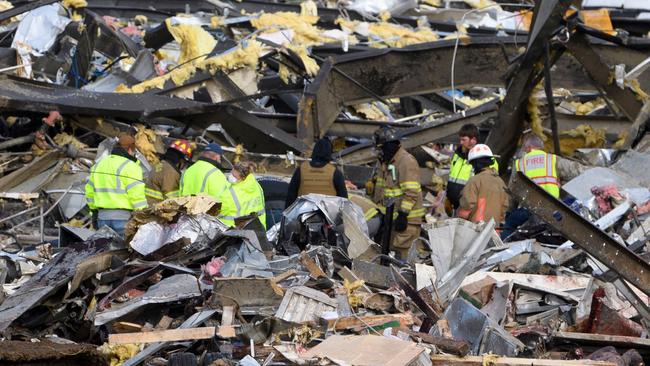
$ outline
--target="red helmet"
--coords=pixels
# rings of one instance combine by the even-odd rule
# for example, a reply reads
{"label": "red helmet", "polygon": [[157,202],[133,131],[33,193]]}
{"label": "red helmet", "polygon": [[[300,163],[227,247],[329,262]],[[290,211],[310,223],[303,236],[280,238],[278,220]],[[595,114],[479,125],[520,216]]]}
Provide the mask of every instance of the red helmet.
{"label": "red helmet", "polygon": [[179,140],[175,140],[170,144],[170,148],[174,149],[180,152],[185,155],[188,159],[191,159],[192,155],[192,148],[190,142],[186,140],[178,139]]}

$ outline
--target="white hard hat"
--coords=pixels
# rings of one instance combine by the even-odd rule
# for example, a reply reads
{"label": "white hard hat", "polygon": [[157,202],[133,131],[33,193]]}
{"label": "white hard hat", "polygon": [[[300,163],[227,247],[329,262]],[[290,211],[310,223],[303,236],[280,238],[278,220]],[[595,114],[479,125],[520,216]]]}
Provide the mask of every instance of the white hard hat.
{"label": "white hard hat", "polygon": [[484,144],[476,144],[469,152],[468,157],[468,161],[472,161],[472,160],[484,157],[490,157],[490,158],[494,157],[490,147]]}

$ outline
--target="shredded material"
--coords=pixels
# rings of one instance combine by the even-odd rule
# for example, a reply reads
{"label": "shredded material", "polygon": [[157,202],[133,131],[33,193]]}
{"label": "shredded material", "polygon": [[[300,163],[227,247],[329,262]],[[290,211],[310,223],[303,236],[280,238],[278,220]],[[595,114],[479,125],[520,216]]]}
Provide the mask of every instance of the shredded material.
{"label": "shredded material", "polygon": [[87,3],[86,0],[65,0],[61,3],[67,8],[82,8],[87,7]]}
{"label": "shredded material", "polygon": [[484,98],[475,99],[468,96],[462,96],[464,97],[457,98],[455,99],[471,108],[474,108],[484,104],[494,99],[494,98],[490,97]]}
{"label": "shredded material", "polygon": [[494,8],[501,10],[501,7],[495,2],[491,0],[464,0],[464,2],[470,6],[475,9]]}
{"label": "shredded material", "polygon": [[362,35],[367,32],[369,38],[378,41],[372,43],[370,47],[381,48],[388,46],[391,47],[404,47],[409,45],[429,42],[433,42],[439,40],[438,34],[428,27],[421,27],[414,30],[410,28],[396,24],[385,22],[381,22],[371,23],[355,21],[349,21],[339,17],[334,23],[339,24],[344,31],[355,32]]}
{"label": "shredded material", "polygon": [[262,44],[254,39],[239,46],[233,51],[206,59],[202,61],[194,61],[180,67],[164,75],[144,81],[129,88],[123,84],[119,85],[115,91],[125,93],[141,93],[154,88],[162,89],[167,80],[171,80],[176,85],[181,85],[195,74],[197,70],[202,70],[213,74],[220,70],[223,71],[232,71],[244,67],[256,68],[263,48]]}
{"label": "shredded material", "polygon": [[583,103],[577,101],[569,102],[575,109],[575,115],[585,115],[597,108],[601,107],[601,106],[605,105],[605,101],[601,98],[597,98],[597,99]]}
{"label": "shredded material", "polygon": [[367,119],[372,120],[382,121],[386,121],[387,119],[386,115],[373,103],[362,103],[351,107],[358,113],[362,115]]}
{"label": "shredded material", "polygon": [[363,301],[360,295],[353,293],[358,289],[364,285],[364,280],[357,280],[353,282],[350,282],[345,278],[343,285],[346,291],[348,299],[349,305],[354,308],[358,307],[358,306],[362,305]]}
{"label": "shredded material", "polygon": [[[585,124],[579,126],[572,130],[564,131],[560,132],[560,149],[563,155],[572,155],[578,148],[601,148],[605,146],[606,138],[605,140],[606,129],[594,129],[590,126]],[[546,151],[553,151],[553,140],[546,135],[545,146]]]}
{"label": "shredded material", "polygon": [[142,347],[136,344],[108,345],[110,344],[106,343],[98,348],[98,351],[106,355],[110,360],[110,366],[119,366],[123,365],[126,361],[135,356],[140,351]]}
{"label": "shredded material", "polygon": [[136,131],[137,131],[135,136],[136,144],[137,149],[146,157],[147,161],[153,164],[157,163],[159,160],[158,156],[156,152],[155,144],[157,137],[154,130],[148,129],[142,125],[135,125]]}
{"label": "shredded material", "polygon": [[181,48],[181,53],[177,63],[182,64],[192,60],[203,60],[214,48],[217,42],[208,32],[202,29],[199,25],[187,24],[172,24],[172,18],[168,18],[165,22],[168,29],[174,38],[176,42],[178,42]]}
{"label": "shredded material", "polygon": [[533,133],[541,138],[546,142],[547,138],[543,131],[540,109],[539,108],[539,99],[537,96],[542,89],[542,85],[540,81],[533,89],[528,100],[527,110],[530,117],[530,122]]}
{"label": "shredded material", "polygon": [[623,130],[619,135],[616,142],[614,143],[613,148],[614,149],[622,149],[625,145],[625,143],[629,134],[629,130]]}
{"label": "shredded material", "polygon": [[430,6],[437,7],[442,7],[442,1],[440,0],[421,0],[422,3]]}
{"label": "shredded material", "polygon": [[314,25],[318,22],[318,16],[306,15],[290,12],[279,12],[275,13],[266,13],[261,15],[256,19],[251,19],[251,25],[258,30],[265,30],[269,32],[276,32],[283,29],[289,29],[293,30],[294,34],[291,44],[296,45],[296,44],[308,47],[314,45],[319,45],[333,40],[322,35],[323,31]]}
{"label": "shredded material", "polygon": [[314,59],[310,57],[307,50],[305,46],[290,45],[286,47],[294,52],[301,60],[303,62],[307,75],[311,76],[315,76],[319,70],[319,66]]}
{"label": "shredded material", "polygon": [[65,133],[60,133],[53,137],[54,142],[58,145],[71,145],[78,149],[84,149],[88,147],[87,145],[79,141],[75,136]]}
{"label": "shredded material", "polygon": [[315,2],[311,0],[306,0],[308,1],[303,1],[300,5],[301,11],[301,15],[314,16],[318,16],[318,11],[317,6]]}

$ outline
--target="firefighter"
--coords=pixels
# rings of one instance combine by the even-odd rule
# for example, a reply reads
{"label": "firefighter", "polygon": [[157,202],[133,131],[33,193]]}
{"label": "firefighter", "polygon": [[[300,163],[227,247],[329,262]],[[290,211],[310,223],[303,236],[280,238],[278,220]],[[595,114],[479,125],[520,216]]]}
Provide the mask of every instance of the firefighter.
{"label": "firefighter", "polygon": [[256,215],[266,230],[266,219],[264,193],[254,174],[252,172],[249,164],[237,163],[229,175],[229,180],[232,184],[223,194],[221,199],[222,205],[218,218],[224,223],[230,226],[235,226],[236,219],[247,216]]}
{"label": "firefighter", "polygon": [[140,210],[147,207],[147,202],[145,194],[145,185],[143,179],[143,172],[135,156],[135,137],[124,134],[119,137],[118,143],[113,149],[110,155],[103,158],[91,168],[88,181],[85,187],[85,193],[89,208],[93,211],[97,211],[97,217],[98,227],[108,226],[124,238],[125,225],[129,219],[133,210]]}
{"label": "firefighter", "polygon": [[285,206],[288,207],[295,202],[298,196],[314,193],[348,198],[348,194],[343,174],[331,163],[332,157],[332,145],[329,139],[323,138],[316,142],[312,151],[311,160],[303,162],[295,171],[291,179],[288,190]]}
{"label": "firefighter", "polygon": [[148,204],[153,205],[166,199],[178,197],[181,173],[180,173],[192,156],[192,148],[188,140],[175,140],[170,145],[162,157],[161,161],[154,165],[152,171],[146,181],[146,193]]}
{"label": "firefighter", "polygon": [[[478,143],[479,132],[477,127],[472,124],[467,124],[462,126],[458,133],[459,137],[459,145],[452,158],[451,163],[447,188],[447,196],[454,210],[458,209],[460,202],[461,192],[473,173],[472,167],[467,160],[469,151]],[[498,163],[494,159],[493,169],[499,171]]]}
{"label": "firefighter", "polygon": [[383,212],[390,203],[394,201],[394,228],[391,240],[391,249],[396,251],[402,259],[406,259],[410,247],[415,239],[419,238],[421,225],[424,214],[422,191],[420,183],[420,170],[416,159],[402,147],[395,131],[390,128],[382,128],[375,132],[375,143],[379,153],[379,166],[374,179],[374,185],[366,185],[373,187],[370,192],[374,202],[378,204]]}
{"label": "firefighter", "polygon": [[223,153],[221,146],[216,143],[210,143],[205,147],[198,160],[192,165],[182,174],[180,184],[180,196],[188,196],[198,194],[204,194],[213,197],[215,200],[220,201],[223,193],[230,186],[222,170],[221,162]]}
{"label": "firefighter", "polygon": [[462,191],[460,201],[460,206],[457,212],[458,216],[467,220],[474,222],[487,222],[492,218],[498,224],[503,222],[509,204],[509,200],[505,184],[493,167],[494,157],[491,150],[487,145],[481,144],[476,144],[469,152],[468,157],[468,161],[472,166],[475,173],[469,180]]}
{"label": "firefighter", "polygon": [[[557,156],[553,154],[547,153],[543,150],[544,144],[540,137],[531,133],[524,137],[522,148],[524,152],[523,156],[515,161],[515,167],[513,174],[517,172],[522,172],[530,179],[558,200],[560,196],[560,181],[557,171]],[[523,207],[519,207],[508,213],[503,231],[501,237],[505,239],[530,218],[530,212]]]}

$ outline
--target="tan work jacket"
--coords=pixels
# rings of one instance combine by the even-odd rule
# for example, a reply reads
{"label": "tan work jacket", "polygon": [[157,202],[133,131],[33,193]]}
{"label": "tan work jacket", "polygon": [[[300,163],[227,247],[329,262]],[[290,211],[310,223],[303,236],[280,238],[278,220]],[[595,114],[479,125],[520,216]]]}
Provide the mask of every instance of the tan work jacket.
{"label": "tan work jacket", "polygon": [[460,201],[460,206],[458,210],[458,216],[473,222],[487,222],[492,218],[498,223],[503,222],[509,203],[509,198],[505,184],[496,171],[489,168],[470,178],[470,179],[462,191]]}

